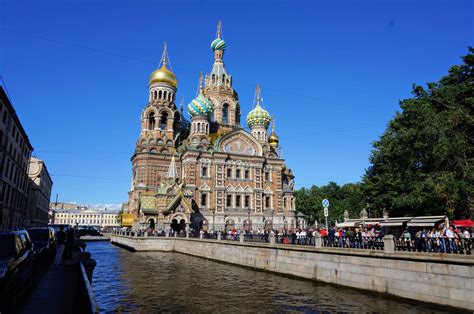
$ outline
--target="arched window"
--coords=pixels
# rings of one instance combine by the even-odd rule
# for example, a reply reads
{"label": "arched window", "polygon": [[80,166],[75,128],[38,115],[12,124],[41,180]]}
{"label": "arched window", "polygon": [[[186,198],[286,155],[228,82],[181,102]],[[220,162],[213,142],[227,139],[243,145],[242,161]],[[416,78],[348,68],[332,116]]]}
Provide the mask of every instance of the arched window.
{"label": "arched window", "polygon": [[198,131],[200,134],[201,130],[201,123],[198,123]]}
{"label": "arched window", "polygon": [[212,76],[212,83],[214,84],[216,80],[216,77],[214,73]]}
{"label": "arched window", "polygon": [[168,101],[171,101],[171,95],[172,97],[171,91],[168,95]]}
{"label": "arched window", "polygon": [[224,104],[223,106],[222,113],[222,118],[223,124],[228,124],[229,116],[228,118],[229,112],[229,106],[228,104]]}
{"label": "arched window", "polygon": [[224,73],[222,76],[222,83],[225,83],[225,77],[226,77]]}
{"label": "arched window", "polygon": [[153,130],[155,127],[155,116],[154,112],[150,112],[148,118],[148,128],[149,130]]}
{"label": "arched window", "polygon": [[157,92],[155,89],[154,94],[154,99],[158,98],[157,97]]}
{"label": "arched window", "polygon": [[166,100],[167,98],[167,96],[168,92],[166,91],[164,91],[163,95],[163,99]]}
{"label": "arched window", "polygon": [[162,92],[161,89],[158,93],[158,96],[160,100],[162,97]]}
{"label": "arched window", "polygon": [[205,129],[206,133],[210,132],[209,131],[209,126],[207,123]]}
{"label": "arched window", "polygon": [[166,130],[167,128],[168,113],[164,112],[161,117],[160,122],[160,129],[162,130]]}

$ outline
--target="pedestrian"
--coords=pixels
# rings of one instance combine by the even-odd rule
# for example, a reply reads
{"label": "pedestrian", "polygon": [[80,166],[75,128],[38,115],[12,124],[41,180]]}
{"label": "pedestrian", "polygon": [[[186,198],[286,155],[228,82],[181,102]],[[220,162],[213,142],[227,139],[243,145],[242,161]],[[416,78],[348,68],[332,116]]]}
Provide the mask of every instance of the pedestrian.
{"label": "pedestrian", "polygon": [[74,228],[69,228],[67,234],[66,244],[65,251],[65,259],[72,259],[72,254],[73,248],[75,241],[75,232]]}
{"label": "pedestrian", "polygon": [[57,247],[56,255],[54,265],[57,265],[61,262],[63,255],[65,247],[66,241],[67,236],[65,230],[64,232],[64,227],[62,224],[59,228],[59,231],[56,233]]}

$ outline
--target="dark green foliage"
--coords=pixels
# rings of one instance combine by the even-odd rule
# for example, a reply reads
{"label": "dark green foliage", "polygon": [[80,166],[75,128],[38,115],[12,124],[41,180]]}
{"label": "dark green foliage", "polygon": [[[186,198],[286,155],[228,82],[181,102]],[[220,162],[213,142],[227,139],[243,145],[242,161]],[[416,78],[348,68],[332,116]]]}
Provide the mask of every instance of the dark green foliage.
{"label": "dark green foliage", "polygon": [[385,207],[392,216],[407,216],[445,214],[451,217],[468,217],[473,206],[473,196],[474,106],[474,51],[471,47],[469,54],[463,58],[464,64],[452,67],[448,75],[436,83],[429,83],[426,89],[418,85],[413,86],[413,98],[403,100],[400,104],[402,111],[397,113],[394,119],[390,121],[386,131],[374,144],[370,159],[371,165],[367,170],[362,183],[364,192],[372,209],[380,216]]}
{"label": "dark green foliage", "polygon": [[324,198],[328,198],[330,202],[329,215],[329,220],[333,221],[337,220],[342,222],[344,210],[348,210],[351,217],[359,217],[359,213],[365,205],[365,203],[360,184],[352,184],[352,183],[341,186],[338,185],[334,182],[330,182],[329,184],[321,187],[313,186],[309,189],[303,188],[295,191],[296,199],[296,208],[301,212],[308,216],[310,223],[313,223],[315,219],[319,222],[324,222],[324,215],[321,203]]}

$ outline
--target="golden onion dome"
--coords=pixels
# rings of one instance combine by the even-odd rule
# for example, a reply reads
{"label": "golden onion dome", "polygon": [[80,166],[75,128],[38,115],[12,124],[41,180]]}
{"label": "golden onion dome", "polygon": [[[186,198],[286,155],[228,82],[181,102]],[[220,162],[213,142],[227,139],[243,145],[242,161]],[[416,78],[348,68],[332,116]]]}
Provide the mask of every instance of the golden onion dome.
{"label": "golden onion dome", "polygon": [[269,142],[270,146],[274,147],[274,148],[278,146],[279,142],[279,137],[273,132],[272,132],[268,139],[268,144]]}
{"label": "golden onion dome", "polygon": [[167,65],[163,65],[162,67],[152,72],[150,76],[149,82],[149,86],[155,83],[164,83],[168,84],[172,86],[173,86],[176,90],[178,81],[174,73],[169,70],[166,66]]}

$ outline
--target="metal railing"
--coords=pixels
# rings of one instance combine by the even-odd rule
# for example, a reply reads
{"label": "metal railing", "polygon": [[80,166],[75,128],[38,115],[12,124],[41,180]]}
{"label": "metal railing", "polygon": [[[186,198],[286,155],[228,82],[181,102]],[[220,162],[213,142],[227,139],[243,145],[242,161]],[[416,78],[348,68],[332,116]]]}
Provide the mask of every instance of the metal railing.
{"label": "metal railing", "polygon": [[472,254],[472,248],[473,242],[471,238],[467,239],[465,238],[457,239],[459,238],[437,237],[433,238],[429,237],[421,238],[414,238],[401,237],[397,238],[394,238],[395,246],[395,251],[421,252],[436,253],[459,254]]}
{"label": "metal railing", "polygon": [[359,249],[380,250],[384,250],[384,246],[383,237],[379,236],[378,237],[374,236],[358,237],[357,236],[351,237],[334,237],[326,236],[322,238],[322,245],[325,247],[331,247],[350,248]]}
{"label": "metal railing", "polygon": [[[259,243],[278,244],[313,247],[340,248],[386,251],[390,253],[394,251],[425,252],[456,254],[472,254],[473,239],[451,239],[443,237],[437,238],[424,238],[420,239],[404,238],[393,238],[388,234],[385,240],[383,236],[370,236],[336,237],[324,236],[324,237],[308,235],[304,236],[298,236],[290,234],[286,235],[240,233],[230,234],[217,232],[211,233],[203,232],[205,233],[188,233],[189,238],[223,241],[239,241],[245,243]],[[119,235],[134,237],[163,237],[167,236],[165,232],[158,232],[154,235],[147,235],[143,232],[125,231],[115,233]],[[177,233],[176,237],[186,238],[186,233]],[[167,237],[174,237],[176,233],[170,232]],[[389,241],[386,248],[384,241]]]}
{"label": "metal railing", "polygon": [[263,243],[269,243],[269,235],[267,234],[244,234],[244,242],[248,242]]}
{"label": "metal railing", "polygon": [[223,233],[222,235],[221,233],[221,240],[239,241],[240,241],[240,234],[237,233],[233,234],[227,234]]}
{"label": "metal railing", "polygon": [[305,246],[315,246],[315,238],[312,236],[307,236],[287,235],[278,235],[274,237],[277,244],[302,245]]}

